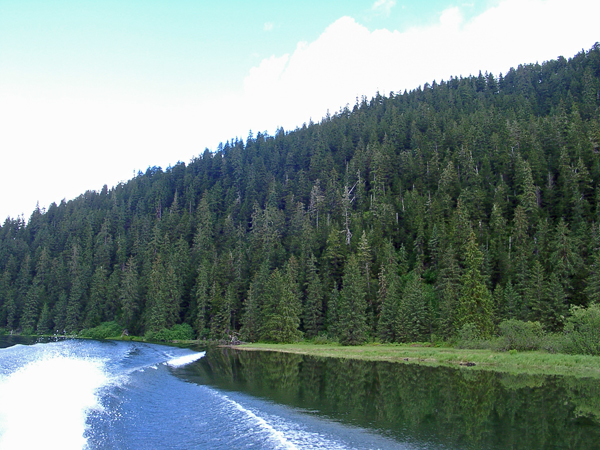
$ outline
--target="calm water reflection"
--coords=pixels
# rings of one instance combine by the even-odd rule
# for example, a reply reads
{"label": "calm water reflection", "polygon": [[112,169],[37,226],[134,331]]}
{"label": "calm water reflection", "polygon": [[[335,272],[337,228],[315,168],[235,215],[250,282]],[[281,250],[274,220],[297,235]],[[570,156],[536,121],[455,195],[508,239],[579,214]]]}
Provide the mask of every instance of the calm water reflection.
{"label": "calm water reflection", "polygon": [[519,376],[464,369],[434,368],[408,364],[318,358],[272,352],[238,351],[230,349],[211,349],[202,360],[185,368],[179,375],[189,381],[242,392],[283,404],[303,409],[317,415],[371,429],[404,442],[426,443],[440,448],[499,449],[600,449],[600,380],[567,377]]}

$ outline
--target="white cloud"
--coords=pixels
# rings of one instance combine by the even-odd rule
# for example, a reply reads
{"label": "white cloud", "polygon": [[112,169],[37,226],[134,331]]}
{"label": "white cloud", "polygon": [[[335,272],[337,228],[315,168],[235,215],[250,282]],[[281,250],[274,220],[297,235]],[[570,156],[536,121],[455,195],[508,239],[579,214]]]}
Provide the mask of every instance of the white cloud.
{"label": "white cloud", "polygon": [[[127,98],[115,92],[104,95],[90,86],[90,91],[74,96],[67,90],[42,96],[43,85],[34,93],[24,81],[22,86],[0,85],[0,146],[2,153],[0,221],[8,214],[14,217],[23,212],[28,218],[38,199],[42,207],[64,198],[71,199],[89,189],[97,189],[130,178],[134,170],[188,160],[208,146],[214,149],[219,141],[247,136],[248,130],[274,132],[278,125],[290,130],[312,118],[316,123],[330,110],[332,114],[361,95],[372,96],[378,90],[384,94],[415,88],[424,83],[460,75],[466,76],[487,70],[497,75],[521,63],[540,62],[562,55],[569,57],[600,40],[597,23],[600,12],[600,2],[587,0],[505,0],[476,17],[465,19],[460,6],[445,10],[434,25],[405,31],[369,30],[348,16],[333,22],[314,42],[301,42],[287,53],[264,59],[246,74],[243,85],[228,85],[222,90],[207,90],[188,99],[175,98],[162,102],[151,95]],[[377,1],[372,6],[391,8],[392,2]]]}
{"label": "white cloud", "polygon": [[275,25],[271,22],[266,22],[264,25],[263,30],[269,32],[273,30],[274,26]]}
{"label": "white cloud", "polygon": [[458,7],[452,7],[443,11],[440,17],[440,24],[444,27],[455,29],[459,28],[463,20],[461,13]]}
{"label": "white cloud", "polygon": [[[420,28],[413,28],[401,33],[384,29],[370,31],[350,17],[342,17],[327,28],[318,39],[310,43],[300,43],[293,53],[263,60],[260,65],[252,69],[245,80],[245,103],[252,106],[251,115],[252,129],[273,131],[277,125],[291,130],[311,118],[315,121],[320,120],[329,108],[332,113],[348,103],[353,104],[357,96],[372,96],[378,91],[384,94],[416,88],[424,83],[461,75],[477,74],[479,70],[492,72],[496,75],[522,63],[541,62],[561,55],[572,56],[583,48],[588,49],[600,38],[596,22],[600,14],[600,3],[583,0],[506,0],[476,17],[465,21],[458,6],[443,10],[436,25]],[[382,8],[387,2],[379,0],[372,6]]]}
{"label": "white cloud", "polygon": [[376,0],[371,9],[376,12],[384,15],[389,16],[391,12],[391,10],[396,4],[396,0]]}

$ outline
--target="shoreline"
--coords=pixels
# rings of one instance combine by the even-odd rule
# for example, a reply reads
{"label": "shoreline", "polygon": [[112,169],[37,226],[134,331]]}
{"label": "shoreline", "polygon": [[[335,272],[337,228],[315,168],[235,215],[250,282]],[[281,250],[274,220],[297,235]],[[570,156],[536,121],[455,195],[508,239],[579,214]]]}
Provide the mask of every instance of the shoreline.
{"label": "shoreline", "polygon": [[525,374],[530,375],[569,376],[600,379],[600,357],[583,355],[553,354],[539,351],[517,352],[495,352],[488,350],[459,349],[450,347],[431,347],[406,344],[368,344],[352,347],[330,344],[321,345],[305,343],[289,344],[260,344],[222,345],[218,347],[244,351],[265,351],[300,354],[316,357],[338,358],[397,363],[448,367],[460,370],[480,370],[507,373],[515,375]]}
{"label": "shoreline", "polygon": [[[336,358],[408,364],[416,364],[434,367],[447,367],[459,370],[479,370],[505,373],[516,375],[572,376],[580,378],[589,378],[600,379],[600,356],[576,355],[536,351],[512,352],[497,352],[487,349],[462,349],[450,347],[436,347],[419,344],[366,344],[358,346],[344,346],[337,344],[314,344],[307,341],[293,344],[248,343],[238,344],[216,344],[215,347],[244,351],[265,351],[298,354],[322,358]],[[176,347],[195,348],[204,348],[208,342],[197,340],[184,340],[165,342],[150,341],[138,336],[107,337],[106,340],[141,342]],[[92,339],[87,337],[58,335],[35,336],[11,335],[15,337],[36,338],[45,338],[50,340],[75,339]]]}

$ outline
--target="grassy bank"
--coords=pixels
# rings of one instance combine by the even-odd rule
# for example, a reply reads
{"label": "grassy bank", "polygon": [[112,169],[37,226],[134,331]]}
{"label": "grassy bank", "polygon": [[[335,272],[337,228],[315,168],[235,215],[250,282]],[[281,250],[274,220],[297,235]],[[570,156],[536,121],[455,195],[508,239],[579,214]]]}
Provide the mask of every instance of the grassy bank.
{"label": "grassy bank", "polygon": [[600,378],[600,357],[596,356],[556,354],[539,351],[515,352],[495,352],[488,350],[459,349],[448,347],[429,347],[412,344],[403,345],[399,344],[383,345],[374,344],[349,347],[332,344],[318,345],[307,343],[297,343],[295,344],[247,344],[235,346],[236,349],[249,351],[260,350],[302,354],[321,357],[347,358],[365,360],[455,367],[467,370],[487,370],[518,374],[523,373],[530,374],[559,375]]}

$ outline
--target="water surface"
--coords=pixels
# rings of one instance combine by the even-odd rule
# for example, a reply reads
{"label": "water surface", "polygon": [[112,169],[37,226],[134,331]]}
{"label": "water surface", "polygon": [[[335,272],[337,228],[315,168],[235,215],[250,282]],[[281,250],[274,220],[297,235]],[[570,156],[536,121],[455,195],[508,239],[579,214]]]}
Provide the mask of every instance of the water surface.
{"label": "water surface", "polygon": [[429,367],[412,364],[321,358],[271,352],[242,351],[218,349],[208,352],[205,358],[183,369],[178,375],[199,384],[212,386],[219,389],[246,393],[259,398],[313,412],[315,416],[323,417],[371,430],[400,442],[431,448],[506,449],[600,449],[600,382],[595,379],[553,376],[512,375],[466,368]]}
{"label": "water surface", "polygon": [[514,376],[471,370],[423,367],[417,365],[316,358],[290,354],[213,349],[203,351],[132,342],[73,340],[42,343],[0,336],[0,449],[11,449],[239,449],[597,449],[600,438],[600,385],[597,380],[564,377]]}

